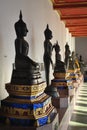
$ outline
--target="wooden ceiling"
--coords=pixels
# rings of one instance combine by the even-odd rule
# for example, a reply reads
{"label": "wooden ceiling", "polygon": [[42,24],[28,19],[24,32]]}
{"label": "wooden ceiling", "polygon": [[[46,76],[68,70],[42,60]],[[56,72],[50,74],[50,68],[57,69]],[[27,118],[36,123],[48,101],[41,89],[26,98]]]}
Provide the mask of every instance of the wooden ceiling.
{"label": "wooden ceiling", "polygon": [[85,37],[83,36],[87,37],[87,0],[51,0],[53,4],[53,7],[56,11],[57,9],[57,11],[60,16],[61,20],[63,20],[65,24],[65,25],[69,30],[69,32],[73,35],[71,36],[78,37]]}

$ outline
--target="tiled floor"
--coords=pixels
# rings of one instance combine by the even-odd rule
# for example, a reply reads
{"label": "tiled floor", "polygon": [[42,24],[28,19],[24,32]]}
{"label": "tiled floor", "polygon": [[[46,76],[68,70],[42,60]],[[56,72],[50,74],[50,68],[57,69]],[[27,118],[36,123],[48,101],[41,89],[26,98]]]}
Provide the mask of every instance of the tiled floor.
{"label": "tiled floor", "polygon": [[73,99],[72,100],[72,101],[63,118],[61,122],[58,130],[87,130],[87,83],[85,83],[80,87],[79,87]]}
{"label": "tiled floor", "polygon": [[87,130],[87,83],[83,84],[82,88],[81,86],[76,100],[76,101],[73,112],[71,118],[70,122],[69,123],[68,130],[78,130],[76,129],[81,130]]}

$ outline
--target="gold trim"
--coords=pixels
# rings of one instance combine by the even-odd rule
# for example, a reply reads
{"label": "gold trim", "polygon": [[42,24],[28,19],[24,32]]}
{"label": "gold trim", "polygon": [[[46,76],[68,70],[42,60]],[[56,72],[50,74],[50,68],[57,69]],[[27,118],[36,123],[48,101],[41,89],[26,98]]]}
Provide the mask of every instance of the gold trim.
{"label": "gold trim", "polygon": [[10,94],[22,96],[23,95],[28,96],[26,95],[31,96],[36,96],[40,94],[41,93],[43,93],[46,87],[46,83],[44,82],[43,82],[42,83],[34,85],[15,85],[8,83],[8,85],[7,83],[5,87],[8,93]]}
{"label": "gold trim", "polygon": [[52,81],[52,86],[57,87],[65,86],[64,87],[72,86],[72,81],[62,82],[56,82]]}
{"label": "gold trim", "polygon": [[38,96],[45,91],[43,90],[44,91],[32,92],[34,93],[26,92],[27,93],[23,92],[19,91],[20,92],[12,91],[7,91],[9,94],[17,96]]}
{"label": "gold trim", "polygon": [[53,72],[54,77],[59,79],[62,78],[62,79],[66,77],[66,73],[59,73],[55,72],[54,74]]}
{"label": "gold trim", "polygon": [[[12,113],[12,114],[8,114],[8,113],[0,113],[0,115],[5,116],[5,117],[12,117],[12,118],[17,118],[17,119],[37,119],[47,116],[52,112],[52,110],[55,108],[52,106],[45,113],[42,113],[41,115],[34,115],[32,114],[32,115],[28,115],[29,116],[15,115]],[[12,115],[13,114],[13,115]]]}
{"label": "gold trim", "polygon": [[73,70],[69,70],[71,69],[67,70],[67,73],[75,73],[75,69]]}
{"label": "gold trim", "polygon": [[62,82],[64,83],[60,82],[52,82],[52,86],[56,87],[61,86],[67,87],[67,83]]}

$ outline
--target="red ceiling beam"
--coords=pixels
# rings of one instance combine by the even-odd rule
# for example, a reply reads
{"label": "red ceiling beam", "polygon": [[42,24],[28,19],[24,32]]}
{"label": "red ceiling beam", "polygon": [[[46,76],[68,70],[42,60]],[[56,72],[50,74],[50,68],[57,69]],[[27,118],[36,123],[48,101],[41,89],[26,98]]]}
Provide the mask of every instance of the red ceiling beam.
{"label": "red ceiling beam", "polygon": [[74,8],[87,7],[87,2],[56,2],[58,3],[53,2],[53,8],[56,9],[60,9],[65,8],[63,9],[68,8],[73,8],[74,6]]}
{"label": "red ceiling beam", "polygon": [[71,35],[75,37],[76,36],[77,36],[80,37],[78,36],[83,37],[87,37],[87,33],[81,32],[72,32]]}
{"label": "red ceiling beam", "polygon": [[86,34],[87,36],[87,31],[69,31],[69,33],[74,34],[81,34],[79,35]]}
{"label": "red ceiling beam", "polygon": [[80,23],[74,23],[76,24],[72,23],[73,24],[66,23],[65,26],[69,28],[70,27],[83,27],[87,26],[87,22],[86,24]]}
{"label": "red ceiling beam", "polygon": [[[87,38],[87,10],[86,12],[87,8],[86,10],[87,6],[87,1],[85,0],[86,1],[82,0],[84,1],[75,2],[75,0],[73,3],[73,0],[71,2],[67,2],[67,0],[52,0],[53,4],[53,8],[56,9],[60,16],[61,20],[63,20],[65,22],[65,26],[69,28],[69,32],[73,35],[71,36],[78,37],[82,37],[86,36]],[[80,12],[81,10],[81,14]]]}
{"label": "red ceiling beam", "polygon": [[87,2],[87,0],[51,0],[52,2],[58,4],[56,3],[61,3],[66,2],[69,3],[67,2],[72,3],[73,1],[76,2]]}
{"label": "red ceiling beam", "polygon": [[83,36],[87,36],[87,26],[78,26],[76,27],[70,27],[68,28],[70,33],[75,36],[75,35],[78,36],[76,35]]}
{"label": "red ceiling beam", "polygon": [[87,33],[87,29],[85,30],[77,30],[79,31],[75,30],[71,30],[69,29],[70,34],[72,32],[77,32],[82,33],[80,32],[84,33]]}
{"label": "red ceiling beam", "polygon": [[83,31],[85,30],[77,30],[79,31],[73,30],[74,31],[70,30],[68,31],[72,34],[78,34],[83,35],[81,34],[87,35],[87,30]]}
{"label": "red ceiling beam", "polygon": [[87,37],[87,32],[86,34],[84,33],[72,33],[72,36],[75,37]]}
{"label": "red ceiling beam", "polygon": [[72,31],[74,30],[78,31],[76,30],[85,30],[83,31],[87,30],[87,26],[79,26],[75,27],[69,27],[69,30],[73,30]]}
{"label": "red ceiling beam", "polygon": [[73,34],[76,35],[74,34],[78,35],[76,34],[80,35],[84,36],[82,35],[87,36],[87,32],[70,32],[72,36]]}
{"label": "red ceiling beam", "polygon": [[72,31],[69,33],[76,34],[86,34],[87,36],[87,31]]}
{"label": "red ceiling beam", "polygon": [[70,29],[69,27],[69,31],[72,32],[85,32],[83,33],[87,32],[87,26],[85,30],[83,29],[84,30],[80,29]]}
{"label": "red ceiling beam", "polygon": [[70,20],[75,19],[77,19],[75,20],[80,19],[87,19],[87,15],[68,15],[70,16],[66,15],[66,16],[61,15],[60,18],[61,16],[61,20],[65,20],[69,19],[67,20],[72,19]]}
{"label": "red ceiling beam", "polygon": [[79,32],[72,32],[73,35],[73,33],[80,34],[87,34],[87,30],[86,32],[82,32],[78,31]]}
{"label": "red ceiling beam", "polygon": [[72,34],[72,37],[87,37],[87,34]]}
{"label": "red ceiling beam", "polygon": [[67,20],[66,19],[65,26],[67,27],[71,27],[82,26],[84,26],[82,27],[87,26],[87,18],[83,18],[85,19],[80,19],[76,20],[78,19],[74,19],[70,20],[71,19]]}

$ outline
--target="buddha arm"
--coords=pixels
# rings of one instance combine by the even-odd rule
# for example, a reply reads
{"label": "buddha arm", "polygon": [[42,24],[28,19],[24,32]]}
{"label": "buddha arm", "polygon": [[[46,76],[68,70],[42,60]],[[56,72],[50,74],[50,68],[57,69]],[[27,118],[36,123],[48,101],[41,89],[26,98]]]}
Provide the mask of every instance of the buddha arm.
{"label": "buddha arm", "polygon": [[16,39],[15,42],[15,49],[16,55],[18,55],[22,54],[22,40],[20,39]]}

